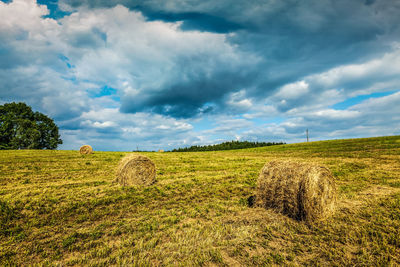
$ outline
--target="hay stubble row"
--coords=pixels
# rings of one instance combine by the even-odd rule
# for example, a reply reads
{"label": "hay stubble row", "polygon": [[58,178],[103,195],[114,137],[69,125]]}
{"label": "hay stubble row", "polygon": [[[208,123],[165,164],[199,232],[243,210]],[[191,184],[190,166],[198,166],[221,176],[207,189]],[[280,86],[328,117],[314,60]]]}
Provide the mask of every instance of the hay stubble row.
{"label": "hay stubble row", "polygon": [[[398,266],[400,262],[400,192],[400,146],[399,137],[321,142],[231,151],[186,153],[132,153],[95,151],[92,155],[80,155],[78,146],[76,151],[50,150],[38,151],[34,150],[0,151],[0,201],[0,205],[5,214],[0,212],[2,224],[0,236],[0,266],[14,265],[23,266],[44,264],[66,266],[111,266],[115,265],[166,266],[266,266],[270,265],[303,266],[338,266],[357,265]],[[277,161],[312,162],[329,168],[334,176],[337,188],[338,201],[335,214],[328,219],[315,223],[310,227],[271,208],[258,207],[250,208],[246,205],[248,197],[256,194],[257,179],[265,162]],[[119,161],[127,154],[142,154],[153,160],[157,168],[157,183],[151,186],[123,186],[112,184]]]}
{"label": "hay stubble row", "polygon": [[[305,163],[290,161],[272,161],[266,163],[260,172],[257,183],[256,195],[251,197],[251,206],[256,206],[274,210],[287,216],[300,221],[304,221],[309,224],[327,218],[334,212],[336,204],[336,188],[334,179],[330,171],[325,167],[310,163]],[[117,167],[115,182],[125,186],[141,185],[146,186],[153,185],[156,181],[156,168],[154,162],[149,158],[145,156],[137,154],[129,154],[121,159]],[[80,154],[93,154],[93,149],[90,145],[85,145],[80,148]]]}
{"label": "hay stubble row", "polygon": [[[314,164],[289,161],[273,161],[265,164],[260,173],[257,182],[257,187],[255,199],[255,205],[284,214],[291,218],[311,224],[312,223],[328,217],[334,212],[336,204],[336,188],[334,179],[330,171],[325,167]],[[115,182],[124,186],[141,185],[148,186],[156,183],[156,168],[154,162],[146,156],[134,154],[130,154],[121,159],[118,165]]]}
{"label": "hay stubble row", "polygon": [[[334,212],[336,203],[336,188],[334,179],[331,173],[327,168],[313,164],[288,161],[273,161],[265,164],[260,173],[257,182],[257,190],[255,198],[255,205],[261,207],[274,210],[297,220],[304,221],[309,224],[328,217]],[[130,154],[121,159],[117,169],[115,182],[124,186],[141,185],[148,186],[156,183],[156,168],[154,162],[146,156],[135,154]],[[80,148],[80,154],[89,154],[93,153],[91,146],[85,145]]]}

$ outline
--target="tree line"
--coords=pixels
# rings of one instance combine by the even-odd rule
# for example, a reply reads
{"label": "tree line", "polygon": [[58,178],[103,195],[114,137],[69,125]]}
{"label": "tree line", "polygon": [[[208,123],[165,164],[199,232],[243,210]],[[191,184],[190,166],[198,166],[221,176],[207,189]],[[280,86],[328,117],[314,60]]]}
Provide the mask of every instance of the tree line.
{"label": "tree line", "polygon": [[184,148],[173,149],[172,152],[186,152],[207,151],[231,150],[238,149],[261,147],[276,145],[281,145],[286,143],[282,142],[260,142],[240,141],[227,141],[229,142],[225,142],[218,144],[213,145],[197,146],[192,146]]}

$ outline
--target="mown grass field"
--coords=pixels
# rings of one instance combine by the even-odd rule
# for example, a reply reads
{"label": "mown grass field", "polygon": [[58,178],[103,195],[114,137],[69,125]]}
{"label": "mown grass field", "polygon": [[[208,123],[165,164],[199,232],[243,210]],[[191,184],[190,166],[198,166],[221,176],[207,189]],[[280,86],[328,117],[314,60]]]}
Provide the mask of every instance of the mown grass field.
{"label": "mown grass field", "polygon": [[[44,264],[109,266],[114,265],[152,266],[177,265],[183,266],[296,265],[400,265],[400,136],[315,142],[231,151],[171,153],[143,153],[152,159],[157,167],[157,183],[149,187],[122,187],[113,183],[115,171],[119,159],[128,153],[116,152],[96,152],[92,155],[81,156],[77,151],[0,151],[0,265],[27,265]],[[247,206],[247,198],[254,194],[259,171],[265,162],[275,159],[288,159],[320,163],[330,168],[336,180],[339,200],[337,212],[330,219],[308,226],[271,211]]]}

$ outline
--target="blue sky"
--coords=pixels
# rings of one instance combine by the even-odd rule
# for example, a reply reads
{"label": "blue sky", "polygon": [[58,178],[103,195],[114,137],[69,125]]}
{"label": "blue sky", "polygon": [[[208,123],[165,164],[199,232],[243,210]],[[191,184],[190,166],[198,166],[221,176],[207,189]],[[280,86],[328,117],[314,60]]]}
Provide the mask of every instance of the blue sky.
{"label": "blue sky", "polygon": [[59,149],[76,149],[83,144],[90,144],[97,150],[169,149],[192,145],[212,144],[228,140],[283,141],[288,143],[305,141],[305,130],[309,128],[311,140],[337,139],[400,134],[400,15],[400,1],[386,0],[304,0],[222,1],[106,0],[69,0],[51,1],[16,0],[0,2],[0,104],[13,101],[22,101],[53,118],[59,126],[64,143]]}

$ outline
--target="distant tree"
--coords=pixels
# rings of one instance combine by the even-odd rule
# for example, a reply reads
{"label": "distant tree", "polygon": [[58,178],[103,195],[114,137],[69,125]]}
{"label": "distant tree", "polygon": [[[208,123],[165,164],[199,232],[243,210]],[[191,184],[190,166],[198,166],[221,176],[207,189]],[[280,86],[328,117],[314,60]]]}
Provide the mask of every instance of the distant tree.
{"label": "distant tree", "polygon": [[0,149],[57,149],[58,144],[62,144],[57,126],[52,119],[39,112],[33,112],[31,107],[23,103],[17,103],[13,102],[0,105]]}
{"label": "distant tree", "polygon": [[283,142],[278,142],[280,143],[272,142],[259,142],[239,141],[231,141],[227,142],[224,142],[219,144],[202,146],[194,146],[183,148],[173,149],[172,152],[185,152],[206,151],[210,151],[229,150],[240,149],[249,148],[260,147],[286,144]]}

